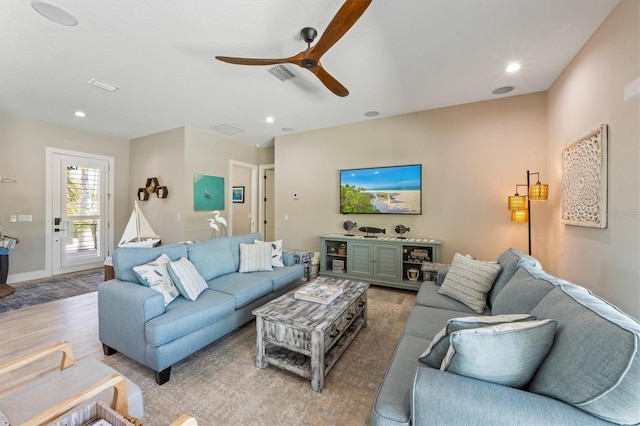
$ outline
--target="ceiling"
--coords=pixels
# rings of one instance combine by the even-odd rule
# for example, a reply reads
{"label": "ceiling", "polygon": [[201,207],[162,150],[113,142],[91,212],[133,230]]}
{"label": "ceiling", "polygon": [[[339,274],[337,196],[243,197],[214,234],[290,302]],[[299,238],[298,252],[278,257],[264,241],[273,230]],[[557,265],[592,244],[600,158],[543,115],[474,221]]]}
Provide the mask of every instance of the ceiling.
{"label": "ceiling", "polygon": [[[344,0],[93,0],[45,0],[77,18],[78,26],[64,26],[46,19],[33,9],[29,0],[0,0],[0,111],[90,131],[130,139],[184,126],[196,127],[236,142],[267,147],[279,135],[375,119],[364,116],[366,111],[379,111],[378,118],[466,103],[547,90],[620,0],[374,0],[357,23],[322,58],[323,67],[351,91],[348,97],[338,97],[325,88],[313,74],[294,65],[285,66],[297,77],[283,82],[265,70],[270,67],[233,65],[215,60],[215,55],[263,58],[292,56],[308,47],[299,34],[302,27],[313,26],[320,36]],[[86,83],[93,78],[120,88],[112,93]],[[211,128],[223,124],[243,131],[230,135]],[[505,66],[514,60],[523,66],[517,73],[506,73]],[[504,95],[492,95],[493,89],[513,85],[514,90]],[[87,113],[85,118],[74,117],[75,110]],[[272,124],[265,122],[267,116],[275,117]]]}

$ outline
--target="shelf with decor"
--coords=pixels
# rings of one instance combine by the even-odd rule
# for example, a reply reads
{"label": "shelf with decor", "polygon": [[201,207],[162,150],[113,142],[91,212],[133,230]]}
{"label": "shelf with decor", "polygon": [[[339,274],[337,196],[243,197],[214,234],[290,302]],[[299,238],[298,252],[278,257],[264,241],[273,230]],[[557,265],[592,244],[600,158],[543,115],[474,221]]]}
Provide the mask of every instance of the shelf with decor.
{"label": "shelf with decor", "polygon": [[320,246],[321,252],[320,273],[324,275],[354,279],[368,282],[372,284],[406,289],[417,290],[424,279],[431,280],[433,276],[424,277],[421,268],[422,262],[439,262],[441,241],[427,238],[411,238],[405,239],[390,237],[367,238],[360,236],[332,235],[324,235],[320,237],[321,242]]}

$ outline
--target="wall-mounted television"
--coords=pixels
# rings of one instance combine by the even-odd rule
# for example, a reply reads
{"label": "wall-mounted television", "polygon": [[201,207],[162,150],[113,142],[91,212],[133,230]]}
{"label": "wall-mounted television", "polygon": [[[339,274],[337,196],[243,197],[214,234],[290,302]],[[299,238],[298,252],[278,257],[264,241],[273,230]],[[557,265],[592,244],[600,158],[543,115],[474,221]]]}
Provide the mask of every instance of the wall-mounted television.
{"label": "wall-mounted television", "polygon": [[370,168],[348,169],[340,171],[340,214],[399,214],[418,215],[422,214],[422,166],[419,164],[409,165]]}

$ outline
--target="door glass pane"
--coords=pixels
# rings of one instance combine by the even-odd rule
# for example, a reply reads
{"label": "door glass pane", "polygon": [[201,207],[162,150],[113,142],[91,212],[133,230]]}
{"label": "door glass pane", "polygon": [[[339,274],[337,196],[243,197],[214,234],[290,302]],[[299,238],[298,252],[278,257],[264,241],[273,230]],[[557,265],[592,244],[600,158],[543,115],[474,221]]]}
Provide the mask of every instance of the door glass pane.
{"label": "door glass pane", "polygon": [[100,202],[101,198],[100,189],[100,168],[68,166],[66,176],[67,180],[66,197],[66,219],[70,227],[68,231],[69,237],[65,246],[65,253],[68,259],[100,255],[100,213],[101,209]]}

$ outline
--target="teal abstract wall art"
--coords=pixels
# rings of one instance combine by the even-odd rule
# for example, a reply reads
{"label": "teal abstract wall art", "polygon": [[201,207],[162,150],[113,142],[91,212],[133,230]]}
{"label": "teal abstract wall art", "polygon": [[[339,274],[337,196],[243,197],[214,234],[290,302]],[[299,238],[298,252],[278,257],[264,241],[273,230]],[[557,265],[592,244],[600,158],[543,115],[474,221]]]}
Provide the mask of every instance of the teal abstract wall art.
{"label": "teal abstract wall art", "polygon": [[225,210],[224,183],[224,178],[204,175],[194,174],[194,211],[205,210]]}

